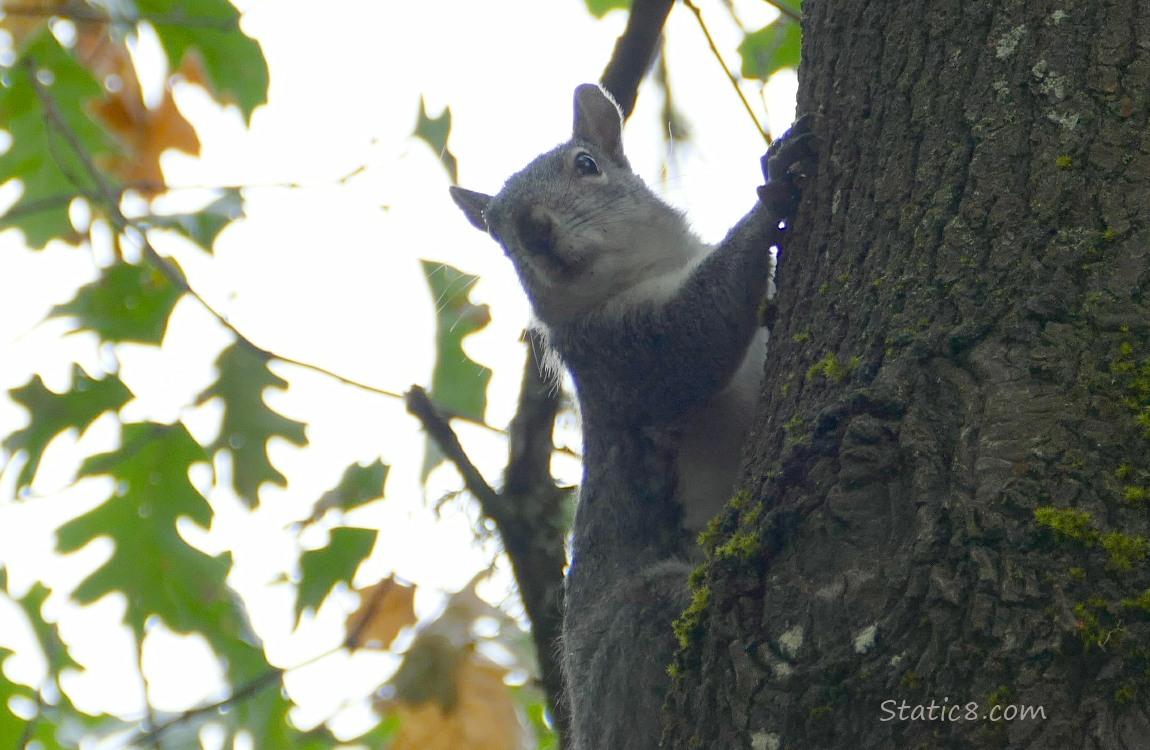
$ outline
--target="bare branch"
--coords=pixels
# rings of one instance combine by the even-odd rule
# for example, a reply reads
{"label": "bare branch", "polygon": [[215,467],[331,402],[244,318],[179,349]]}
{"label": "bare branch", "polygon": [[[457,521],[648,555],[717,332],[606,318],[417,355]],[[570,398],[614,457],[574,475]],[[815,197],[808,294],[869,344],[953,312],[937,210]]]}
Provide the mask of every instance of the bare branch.
{"label": "bare branch", "polygon": [[509,459],[502,492],[493,489],[470,461],[447,420],[418,385],[406,394],[409,411],[418,418],[439,448],[458,469],[469,492],[478,499],[482,513],[493,521],[512,566],[526,612],[530,620],[544,691],[561,738],[570,721],[561,698],[562,677],[558,646],[561,632],[563,577],[565,562],[564,490],[557,486],[550,472],[550,458],[554,451],[552,434],[559,403],[559,393],[541,376],[538,355],[542,345],[533,334],[527,334],[532,340],[517,412],[510,426]]}
{"label": "bare branch", "polygon": [[561,638],[566,525],[564,503],[567,493],[556,485],[549,466],[554,450],[552,435],[560,401],[558,389],[542,375],[541,359],[544,343],[530,330],[527,334],[529,349],[518,407],[509,429],[509,460],[504,476],[505,516],[496,520],[505,549],[512,564],[526,611],[532,623],[532,633],[544,688],[560,737],[567,737],[570,719],[562,699]]}
{"label": "bare branch", "polygon": [[418,418],[426,431],[462,475],[466,488],[478,499],[485,514],[493,518],[499,514],[499,506],[502,501],[498,493],[490,486],[467,456],[449,423],[450,415],[446,414],[442,408],[431,400],[425,389],[415,384],[405,396],[408,412]]}
{"label": "bare branch", "polygon": [[663,27],[673,4],[673,0],[634,0],[625,30],[616,43],[612,56],[601,78],[602,85],[618,103],[626,120],[634,109],[639,85],[649,68],[660,45]]}

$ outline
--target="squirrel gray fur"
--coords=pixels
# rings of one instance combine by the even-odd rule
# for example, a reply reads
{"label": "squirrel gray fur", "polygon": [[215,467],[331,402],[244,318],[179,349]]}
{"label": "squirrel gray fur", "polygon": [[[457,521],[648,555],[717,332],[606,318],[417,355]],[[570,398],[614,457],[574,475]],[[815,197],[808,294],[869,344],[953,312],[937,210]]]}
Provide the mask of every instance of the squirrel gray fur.
{"label": "squirrel gray fur", "polygon": [[495,197],[453,186],[450,194],[474,226],[490,234],[510,257],[532,305],[538,327],[573,378],[582,416],[584,475],[574,525],[563,628],[563,662],[572,736],[564,739],[568,750],[649,750],[659,747],[662,705],[675,646],[671,623],[689,605],[688,572],[700,560],[696,534],[732,495],[761,380],[768,336],[758,313],[772,286],[771,246],[778,244],[799,200],[792,170],[814,154],[805,118],[772,145],[762,160],[766,179],[756,206],[713,248],[692,234],[683,215],[659,199],[632,170],[623,152],[621,111],[599,86],[588,84],[576,88],[573,139],[540,156],[511,178]]}

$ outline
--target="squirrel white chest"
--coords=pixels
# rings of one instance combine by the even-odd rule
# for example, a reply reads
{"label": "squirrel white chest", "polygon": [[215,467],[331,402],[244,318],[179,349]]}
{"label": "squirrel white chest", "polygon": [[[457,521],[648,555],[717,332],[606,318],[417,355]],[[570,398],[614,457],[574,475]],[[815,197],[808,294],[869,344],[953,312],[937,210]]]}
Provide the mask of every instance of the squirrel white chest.
{"label": "squirrel white chest", "polygon": [[769,332],[764,327],[753,339],[741,364],[728,386],[700,404],[687,415],[672,437],[675,442],[677,483],[675,498],[682,508],[682,525],[694,534],[701,531],[709,520],[731,499],[741,464],[743,448],[749,433],[760,388],[769,336]]}

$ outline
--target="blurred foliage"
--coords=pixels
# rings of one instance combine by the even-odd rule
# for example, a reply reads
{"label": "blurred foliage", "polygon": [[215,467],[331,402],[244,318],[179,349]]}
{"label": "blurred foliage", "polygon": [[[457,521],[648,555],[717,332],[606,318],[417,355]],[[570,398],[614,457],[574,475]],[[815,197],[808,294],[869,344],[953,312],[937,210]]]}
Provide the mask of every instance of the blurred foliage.
{"label": "blurred foliage", "polygon": [[609,11],[616,9],[628,9],[631,5],[631,0],[585,0],[589,12],[597,18],[601,18],[606,15]]}
{"label": "blurred foliage", "polygon": [[[125,420],[121,413],[136,397],[113,369],[92,373],[75,364],[68,387],[56,393],[37,375],[8,395],[28,412],[26,424],[3,436],[2,445],[15,474],[16,503],[48,502],[37,496],[38,473],[50,445],[61,435],[81,436],[99,419],[117,424],[118,448],[84,459],[73,481],[106,487],[105,501],[59,524],[55,547],[62,555],[105,544],[112,552],[69,593],[82,606],[115,594],[124,601],[123,620],[139,649],[155,627],[201,636],[214,651],[229,685],[227,698],[166,722],[147,709],[138,723],[84,713],[72,704],[59,679],[62,672],[81,669],[41,606],[51,591],[38,582],[23,597],[8,596],[24,613],[49,668],[46,680],[35,686],[0,680],[0,739],[47,748],[77,748],[82,739],[115,737],[145,745],[163,739],[165,747],[199,746],[199,729],[210,723],[222,729],[226,747],[242,736],[257,748],[332,748],[341,744],[323,725],[303,732],[290,719],[293,704],[284,689],[285,670],[270,664],[241,600],[228,585],[231,554],[207,554],[188,541],[188,523],[206,532],[214,520],[208,498],[222,483],[251,509],[259,505],[262,488],[287,485],[267,450],[272,440],[307,446],[307,425],[269,407],[264,394],[289,385],[273,368],[276,359],[222,320],[233,335],[217,356],[215,379],[188,406],[218,405],[218,437],[201,445],[182,424]],[[136,0],[137,16],[111,15],[105,3],[43,2],[20,11],[9,3],[0,26],[13,38],[13,55],[0,86],[0,123],[12,140],[0,159],[0,182],[19,185],[19,198],[0,219],[0,230],[20,231],[32,250],[60,240],[86,253],[97,224],[113,228],[115,253],[99,270],[99,276],[49,312],[74,330],[93,333],[114,359],[117,345],[131,344],[160,350],[173,309],[186,297],[198,299],[178,266],[153,248],[148,232],[173,232],[209,254],[219,233],[244,213],[243,189],[220,187],[196,212],[156,212],[153,200],[167,192],[159,157],[168,149],[198,155],[200,140],[172,97],[176,81],[198,85],[222,104],[236,104],[247,121],[267,97],[268,70],[258,43],[241,32],[238,12],[225,0],[204,0],[192,6],[172,0]],[[478,662],[480,637],[471,635],[473,621],[494,614],[487,604],[425,624],[421,644],[448,630],[457,668],[430,675],[459,698],[453,706],[428,712],[406,692],[395,706],[380,704],[380,724],[358,741],[373,747],[401,746],[413,736],[436,736],[439,723],[455,748],[514,747],[531,731],[520,716],[541,707],[538,690],[515,702],[504,680],[506,668]],[[323,522],[329,541],[316,549],[299,544],[295,621],[315,612],[333,592],[350,590],[358,567],[374,548],[378,531],[343,525],[343,514],[383,497],[388,468],[380,457],[366,465],[351,464],[337,484],[320,495],[298,533]],[[486,324],[487,310],[466,299],[473,278],[444,265],[428,265],[428,279],[441,311],[440,356],[432,387],[453,411],[482,421],[489,372],[465,357],[461,339]],[[389,579],[361,589],[361,607],[349,616],[347,649],[391,649],[403,630],[415,626],[414,587]],[[167,83],[157,103],[146,104],[130,49],[143,22],[155,33],[167,58]],[[446,149],[451,113],[432,119],[422,111],[417,137],[427,139],[454,171],[454,159]],[[127,193],[144,198],[144,212],[125,216],[121,205]],[[500,613],[506,625],[498,639],[523,640],[523,633]],[[410,649],[398,674],[411,674],[410,660],[422,661],[422,647]],[[230,456],[228,477],[215,474],[221,453]],[[79,203],[91,217],[80,225],[73,220]],[[0,568],[0,591],[8,591],[5,572]],[[206,471],[208,483],[192,481]]]}
{"label": "blurred foliage", "polygon": [[458,164],[456,158],[449,149],[447,143],[451,128],[451,115],[450,108],[445,108],[444,112],[439,117],[431,118],[426,111],[425,103],[421,97],[417,124],[414,132],[414,136],[425,141],[439,157],[453,185],[458,182]]}
{"label": "blurred foliage", "polygon": [[748,35],[738,48],[742,61],[741,73],[744,77],[765,80],[784,68],[797,68],[800,60],[801,42],[801,30],[797,21],[784,17],[780,17],[763,28]]}
{"label": "blurred foliage", "polygon": [[[214,381],[186,406],[218,405],[217,437],[199,442],[179,419],[170,423],[127,419],[135,395],[112,365],[97,372],[75,365],[64,389],[51,390],[37,373],[8,396],[27,412],[27,421],[0,438],[18,504],[40,503],[42,459],[60,436],[81,437],[96,423],[115,425],[117,447],[84,459],[72,483],[105,488],[103,502],[59,521],[55,550],[64,554],[101,547],[111,550],[68,594],[77,605],[120,597],[123,623],[140,652],[149,633],[161,626],[177,634],[198,634],[212,649],[227,683],[222,699],[166,719],[145,705],[135,721],[80,711],[60,682],[61,673],[80,670],[43,605],[51,591],[39,582],[17,597],[0,567],[0,592],[25,616],[48,671],[41,684],[18,684],[0,674],[0,738],[16,747],[77,748],[85,740],[115,738],[117,745],[200,747],[199,730],[213,724],[229,749],[239,740],[262,750],[342,746],[324,724],[305,730],[295,725],[284,678],[293,669],[271,664],[242,602],[230,585],[231,553],[206,553],[189,540],[213,525],[212,493],[223,492],[256,509],[264,489],[287,484],[268,451],[271,441],[308,446],[307,425],[269,406],[266,394],[287,388],[274,353],[262,350],[220,317],[230,339],[217,354]],[[111,361],[121,346],[161,349],[173,310],[184,300],[202,303],[177,264],[152,247],[150,233],[176,235],[208,255],[224,228],[244,215],[245,191],[234,186],[215,188],[198,209],[172,213],[159,207],[167,190],[159,158],[169,149],[198,156],[200,139],[172,96],[176,83],[199,86],[219,103],[235,105],[247,122],[268,96],[269,72],[259,43],[242,32],[239,12],[225,0],[139,0],[125,4],[92,0],[39,0],[34,4],[5,3],[0,26],[13,41],[0,82],[0,125],[11,141],[0,157],[0,184],[19,185],[18,198],[0,218],[0,231],[19,231],[31,250],[65,242],[77,252],[90,252],[95,226],[111,230],[113,253],[99,263],[99,275],[48,314],[95,337]],[[469,750],[556,746],[534,683],[532,643],[515,621],[474,593],[482,574],[448,599],[444,611],[425,623],[415,620],[415,587],[391,578],[354,589],[356,573],[376,545],[377,531],[346,524],[345,514],[383,498],[389,468],[382,457],[347,467],[339,481],[316,498],[311,515],[298,524],[294,619],[297,625],[339,594],[355,591],[360,605],[346,617],[345,651],[393,651],[403,658],[393,676],[382,675],[373,705],[379,723],[354,743],[374,747]],[[482,422],[491,372],[466,356],[462,340],[487,325],[489,311],[468,298],[476,278],[444,264],[425,262],[424,271],[437,314],[437,361],[428,390],[447,414]],[[782,20],[745,37],[742,74],[758,79],[797,62],[798,24]],[[144,26],[160,40],[167,84],[156,101],[146,101],[131,49]],[[448,147],[451,110],[431,118],[421,100],[413,136],[428,143],[454,182],[458,163]],[[596,17],[631,4],[625,0],[586,0]],[[441,458],[429,445],[424,477]],[[323,527],[327,542],[315,547],[314,528]],[[12,654],[0,648],[0,666]]]}

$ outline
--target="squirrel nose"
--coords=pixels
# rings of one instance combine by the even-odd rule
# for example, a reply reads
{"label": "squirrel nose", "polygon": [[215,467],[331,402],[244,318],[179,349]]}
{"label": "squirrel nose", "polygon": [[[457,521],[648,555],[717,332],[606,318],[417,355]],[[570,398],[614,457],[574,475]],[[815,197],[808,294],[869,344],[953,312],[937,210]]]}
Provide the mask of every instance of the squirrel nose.
{"label": "squirrel nose", "polygon": [[516,234],[526,250],[533,254],[551,254],[554,249],[555,241],[554,222],[546,210],[537,206],[526,206],[515,212],[514,223]]}

